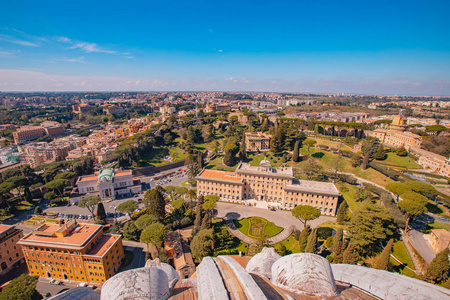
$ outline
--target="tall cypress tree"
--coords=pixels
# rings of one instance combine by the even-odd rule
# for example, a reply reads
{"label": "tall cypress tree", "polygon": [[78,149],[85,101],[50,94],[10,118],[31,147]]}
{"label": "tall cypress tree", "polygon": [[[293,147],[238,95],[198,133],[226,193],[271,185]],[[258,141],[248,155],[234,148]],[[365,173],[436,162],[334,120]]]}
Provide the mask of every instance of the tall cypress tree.
{"label": "tall cypress tree", "polygon": [[150,214],[154,216],[159,220],[163,220],[165,217],[165,201],[163,195],[158,187],[155,188],[147,191],[144,195],[143,203],[145,204],[148,209]]}
{"label": "tall cypress tree", "polygon": [[29,189],[29,187],[25,187],[24,192],[24,196],[25,200],[31,203],[32,203],[32,199],[33,201],[32,195]]}
{"label": "tall cypress tree", "polygon": [[305,249],[307,245],[308,238],[311,232],[310,226],[308,225],[307,225],[300,234],[299,240],[300,248],[300,252],[305,252]]}
{"label": "tall cypress tree", "polygon": [[347,213],[348,205],[346,201],[344,200],[340,205],[337,211],[337,223],[341,225],[347,220]]}
{"label": "tall cypress tree", "polygon": [[393,239],[390,239],[388,243],[384,249],[380,256],[377,260],[375,266],[376,269],[384,270],[388,270],[390,255],[392,251],[393,245]]}
{"label": "tall cypress tree", "polygon": [[203,155],[202,151],[199,151],[198,154],[197,160],[197,164],[198,170],[202,170],[204,168],[204,164]]}
{"label": "tall cypress tree", "polygon": [[299,158],[299,149],[300,141],[298,141],[295,143],[292,159],[293,162],[298,162]]}
{"label": "tall cypress tree", "polygon": [[350,243],[343,253],[343,263],[346,264],[357,264],[359,260],[359,255],[356,244]]}
{"label": "tall cypress tree", "polygon": [[246,150],[245,137],[245,133],[242,137],[239,150],[238,157],[239,155],[239,160],[242,161],[246,159],[247,157]]}
{"label": "tall cypress tree", "polygon": [[343,230],[342,228],[338,228],[333,238],[333,247],[332,247],[334,258],[334,263],[342,263],[342,256],[343,236]]}
{"label": "tall cypress tree", "polygon": [[449,271],[450,269],[448,255],[449,257],[449,248],[444,249],[444,250],[437,254],[430,264],[427,269],[426,274],[423,279],[431,283],[438,284],[445,281],[449,278]]}
{"label": "tall cypress tree", "polygon": [[315,253],[317,249],[317,229],[313,229],[313,230],[309,237],[308,238],[307,245],[305,249],[305,252],[308,253]]}
{"label": "tall cypress tree", "polygon": [[102,220],[106,219],[106,214],[103,203],[101,202],[99,202],[97,206],[97,218],[98,220]]}

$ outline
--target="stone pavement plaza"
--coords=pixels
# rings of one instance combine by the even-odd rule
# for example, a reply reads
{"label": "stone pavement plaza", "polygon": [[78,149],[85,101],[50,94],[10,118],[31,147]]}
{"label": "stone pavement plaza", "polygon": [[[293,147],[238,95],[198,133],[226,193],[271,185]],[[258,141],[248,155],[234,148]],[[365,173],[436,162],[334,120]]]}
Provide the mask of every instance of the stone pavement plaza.
{"label": "stone pavement plaza", "polygon": [[[275,211],[238,204],[227,203],[223,202],[218,202],[216,208],[217,212],[216,216],[221,218],[234,219],[238,219],[250,217],[255,217],[255,216],[264,218],[278,226],[282,227],[286,229],[293,225],[299,230],[303,230],[303,223],[299,220],[292,216],[291,211],[283,211],[279,210]],[[323,223],[329,221],[333,221],[336,219],[334,217],[326,216],[322,216],[317,219],[307,222],[307,224],[314,228]]]}

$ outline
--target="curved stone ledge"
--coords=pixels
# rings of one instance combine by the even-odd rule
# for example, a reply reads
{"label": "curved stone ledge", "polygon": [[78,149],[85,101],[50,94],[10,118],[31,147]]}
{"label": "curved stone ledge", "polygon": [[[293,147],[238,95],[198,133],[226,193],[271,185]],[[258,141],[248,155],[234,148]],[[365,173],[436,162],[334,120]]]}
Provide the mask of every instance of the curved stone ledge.
{"label": "curved stone ledge", "polygon": [[450,290],[416,279],[410,278],[406,276],[385,271],[359,266],[343,264],[333,264],[331,266],[336,280],[345,283],[350,284],[379,298],[389,300],[387,299],[409,300],[414,299],[429,300],[450,299]]}
{"label": "curved stone ledge", "polygon": [[204,257],[201,263],[197,268],[197,277],[198,299],[201,300],[217,299],[218,300],[229,300],[228,293],[225,287],[220,273],[217,266],[214,261],[211,257]]}

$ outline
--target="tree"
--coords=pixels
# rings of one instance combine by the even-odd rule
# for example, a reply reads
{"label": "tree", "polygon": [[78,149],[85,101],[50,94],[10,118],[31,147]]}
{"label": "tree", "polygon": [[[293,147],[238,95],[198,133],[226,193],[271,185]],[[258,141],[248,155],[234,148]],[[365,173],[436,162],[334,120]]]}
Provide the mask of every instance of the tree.
{"label": "tree", "polygon": [[304,252],[307,245],[308,238],[311,232],[310,226],[308,224],[301,232],[299,238],[300,252]]}
{"label": "tree", "polygon": [[337,223],[341,225],[348,220],[347,219],[347,215],[348,205],[346,201],[344,200],[340,205],[337,211]]}
{"label": "tree", "polygon": [[385,270],[387,271],[388,269],[390,257],[392,251],[394,240],[392,239],[390,239],[388,243],[379,257],[376,262],[375,267],[376,269]]}
{"label": "tree", "polygon": [[362,147],[363,158],[362,167],[363,170],[367,169],[368,165],[370,159],[374,153],[378,148],[378,139],[374,138],[370,139],[367,139],[363,142]]}
{"label": "tree", "polygon": [[234,242],[234,237],[229,231],[226,227],[222,226],[219,232],[215,233],[215,238],[216,236],[215,243],[215,249],[219,250],[220,249],[225,249],[227,250],[233,248]]}
{"label": "tree", "polygon": [[152,244],[158,247],[161,247],[167,235],[168,231],[166,227],[163,224],[159,223],[154,223],[150,225],[147,228],[141,232],[140,241],[148,244]]}
{"label": "tree", "polygon": [[402,211],[406,213],[407,219],[405,229],[405,231],[408,231],[409,224],[412,218],[427,212],[426,204],[428,203],[427,198],[419,194],[412,191],[402,193],[401,198],[404,200],[399,201],[398,206]]}
{"label": "tree", "polygon": [[401,147],[396,148],[396,150],[395,150],[397,155],[400,156],[402,156],[403,157],[408,155],[408,153],[405,147],[403,146],[399,146]]}
{"label": "tree", "polygon": [[305,164],[304,163],[303,169],[309,180],[310,179],[313,177],[313,176],[318,174],[321,168],[321,166],[317,163],[315,159],[311,157],[308,157],[308,158]]}
{"label": "tree", "polygon": [[110,232],[113,234],[118,234],[120,229],[120,225],[117,221],[116,219],[113,224],[112,224],[110,228]]}
{"label": "tree", "polygon": [[274,246],[276,252],[281,256],[285,256],[287,253],[287,249],[285,245],[281,243],[277,244],[276,243],[275,248]]}
{"label": "tree", "polygon": [[31,276],[23,274],[18,277],[12,280],[9,284],[5,286],[0,294],[0,300],[37,300],[43,298],[36,289],[37,282],[39,277],[37,276]]}
{"label": "tree", "polygon": [[198,162],[194,159],[193,155],[189,155],[186,159],[185,161],[185,165],[187,170],[188,180],[191,184],[195,182],[195,178],[200,171],[198,167]]}
{"label": "tree", "polygon": [[355,265],[358,263],[359,259],[358,246],[352,243],[350,243],[343,253],[343,263],[346,264],[351,264]]}
{"label": "tree", "polygon": [[297,141],[295,144],[294,150],[293,152],[292,161],[294,162],[298,162],[299,160],[299,149],[300,141]]}
{"label": "tree", "polygon": [[238,157],[240,161],[247,159],[246,143],[245,140],[245,134],[243,134],[242,137],[239,148]]}
{"label": "tree", "polygon": [[217,203],[218,199],[219,201],[219,196],[215,195],[207,195],[205,198],[206,201],[202,204],[203,209],[205,209],[212,217],[212,210],[216,207]]}
{"label": "tree", "polygon": [[392,182],[386,185],[386,189],[397,196],[397,203],[400,195],[410,190],[410,186],[409,188],[406,184],[398,182]]}
{"label": "tree", "polygon": [[104,206],[102,202],[99,202],[97,206],[97,218],[98,220],[102,220],[106,219],[107,216],[105,211]]}
{"label": "tree", "polygon": [[378,147],[378,148],[374,154],[373,153],[373,158],[376,160],[385,160],[387,157],[386,152],[385,154],[384,148],[382,144],[381,143]]}
{"label": "tree", "polygon": [[145,215],[141,215],[135,222],[136,227],[140,230],[144,230],[150,225],[158,222],[158,220],[155,216],[147,214],[143,214]]}
{"label": "tree", "polygon": [[190,203],[191,203],[197,198],[196,191],[193,189],[189,189],[185,194],[185,199]]}
{"label": "tree", "polygon": [[61,197],[63,196],[63,194],[62,189],[65,187],[70,185],[70,181],[65,179],[55,179],[46,184],[47,189],[49,189],[56,190]]}
{"label": "tree", "polygon": [[43,212],[40,206],[36,206],[35,211],[34,209],[34,214],[37,215],[41,215]]}
{"label": "tree", "polygon": [[130,221],[126,223],[123,229],[123,233],[124,237],[125,238],[129,240],[138,241],[140,237],[141,232],[137,227],[133,221]]}
{"label": "tree", "polygon": [[147,191],[144,195],[143,201],[144,205],[148,208],[149,213],[154,216],[159,220],[161,220],[165,218],[165,201],[163,196],[159,189],[157,187],[155,188]]}
{"label": "tree", "polygon": [[444,250],[437,254],[428,267],[425,275],[422,279],[431,283],[438,284],[447,280],[449,276],[450,269],[448,255],[449,257],[449,249],[447,246]]}
{"label": "tree", "polygon": [[80,207],[87,208],[91,214],[93,218],[95,218],[95,214],[94,213],[96,205],[100,202],[100,197],[96,196],[87,196],[89,197],[85,197],[80,200],[79,199],[78,206]]}
{"label": "tree", "polygon": [[223,163],[227,166],[233,166],[234,162],[234,157],[232,151],[230,149],[226,149],[228,150],[225,150],[225,153],[223,157]]}
{"label": "tree", "polygon": [[54,178],[55,179],[64,179],[69,180],[75,177],[77,175],[73,172],[70,171],[66,172],[65,172],[57,174]]}
{"label": "tree", "polygon": [[437,191],[434,187],[429,184],[419,181],[414,181],[416,180],[412,181],[405,181],[404,184],[414,191],[434,201],[437,196],[438,196],[438,192]]}
{"label": "tree", "polygon": [[122,203],[118,205],[117,210],[117,211],[122,212],[124,212],[130,214],[136,210],[139,206],[138,202],[137,202],[133,200],[129,200],[127,201]]}
{"label": "tree", "polygon": [[320,217],[321,213],[319,209],[316,208],[308,205],[298,205],[298,206],[294,208],[291,212],[294,217],[300,220],[304,223],[304,226],[306,226],[307,221],[313,220],[319,217]]}
{"label": "tree", "polygon": [[313,229],[312,233],[309,235],[307,243],[305,250],[306,253],[315,253],[317,249],[317,229]]}
{"label": "tree", "polygon": [[202,220],[202,224],[201,225],[200,230],[209,229],[210,227],[210,216],[207,214],[205,214]]}
{"label": "tree", "polygon": [[378,205],[371,204],[367,204],[360,209],[353,212],[350,221],[349,227],[350,241],[357,246],[362,253],[370,253],[374,251],[379,244],[380,241],[384,241],[391,238],[396,230],[392,215],[387,210],[386,208]]}
{"label": "tree", "polygon": [[342,255],[343,239],[343,230],[342,228],[338,228],[333,238],[333,245],[332,249],[334,257],[334,263],[342,263],[342,259],[343,259]]}
{"label": "tree", "polygon": [[205,230],[200,230],[193,238],[190,245],[192,256],[196,263],[200,263],[203,257],[208,256],[212,256],[214,252],[214,229],[207,229]]}
{"label": "tree", "polygon": [[204,164],[203,155],[202,151],[199,151],[198,153],[197,162],[197,166],[198,170],[202,170],[204,168]]}
{"label": "tree", "polygon": [[308,150],[308,157],[310,153],[310,147],[316,144],[317,142],[316,140],[310,139],[309,138],[307,139],[304,141],[303,140],[303,145],[306,145]]}
{"label": "tree", "polygon": [[26,201],[30,203],[32,203],[33,199],[33,198],[28,186],[26,187],[25,187],[24,191],[24,195],[25,201]]}
{"label": "tree", "polygon": [[283,133],[281,129],[278,129],[272,137],[270,141],[270,150],[276,155],[280,153],[283,149]]}

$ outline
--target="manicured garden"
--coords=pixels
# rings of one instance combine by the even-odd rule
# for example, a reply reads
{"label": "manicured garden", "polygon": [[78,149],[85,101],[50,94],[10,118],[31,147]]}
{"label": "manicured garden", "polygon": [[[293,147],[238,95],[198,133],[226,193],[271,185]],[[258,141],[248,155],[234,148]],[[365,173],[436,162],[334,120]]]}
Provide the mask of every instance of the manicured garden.
{"label": "manicured garden", "polygon": [[238,220],[233,220],[234,224],[235,224],[236,228],[244,234],[252,238],[258,239],[263,238],[269,238],[276,235],[281,232],[283,228],[275,225],[275,224],[270,222],[265,219],[257,217],[253,217],[249,218],[246,218]]}
{"label": "manicured garden", "polygon": [[405,168],[412,169],[419,169],[423,168],[421,166],[417,164],[415,160],[408,156],[399,156],[395,153],[393,152],[389,152],[391,153],[387,153],[387,157],[386,159],[381,161],[376,161],[379,163],[384,164],[389,166]]}

